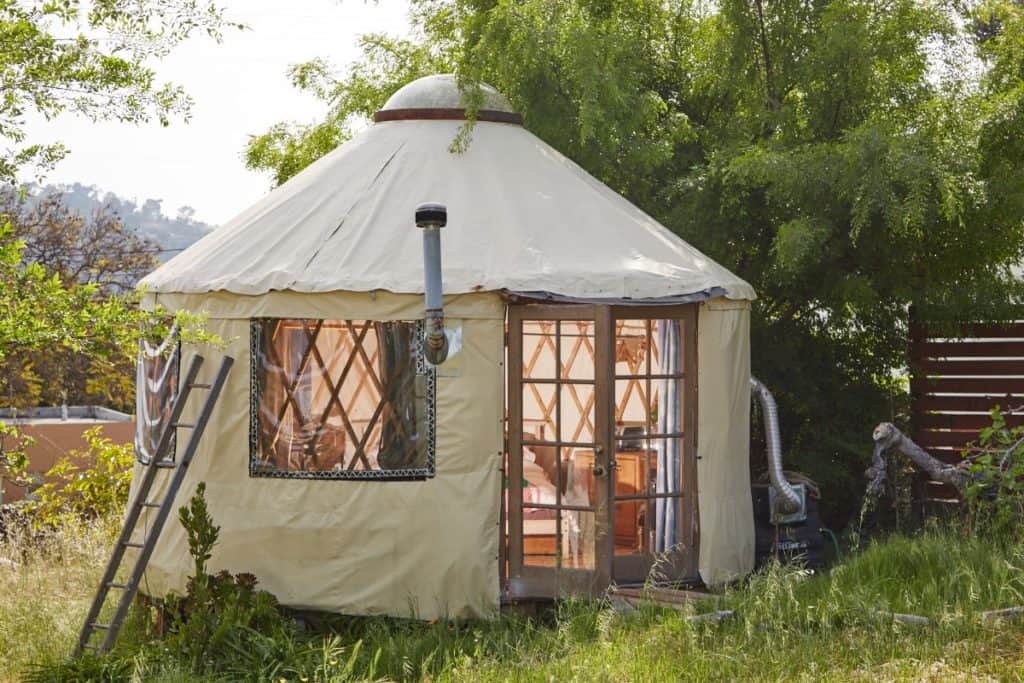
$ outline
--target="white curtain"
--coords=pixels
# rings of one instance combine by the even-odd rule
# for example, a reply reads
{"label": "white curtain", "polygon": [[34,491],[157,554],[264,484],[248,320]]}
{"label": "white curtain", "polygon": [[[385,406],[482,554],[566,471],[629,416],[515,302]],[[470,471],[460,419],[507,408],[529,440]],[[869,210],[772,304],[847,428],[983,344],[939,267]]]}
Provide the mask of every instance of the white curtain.
{"label": "white curtain", "polygon": [[[177,342],[177,329],[175,325],[161,344],[154,346],[145,339],[141,339],[137,365],[136,388],[136,422],[135,445],[137,458],[146,464],[155,454],[168,420],[172,404],[177,394],[178,368],[180,360]],[[173,454],[174,446],[172,441],[167,453]]]}
{"label": "white curtain", "polygon": [[[677,438],[657,440],[655,447],[657,454],[656,494],[678,493],[681,479],[682,441]],[[664,434],[682,432],[680,404],[682,382],[677,379],[659,379],[658,387],[657,433]],[[670,550],[679,542],[678,529],[678,498],[657,498],[656,502],[655,547],[656,553]],[[668,375],[677,374],[680,370],[680,322],[676,320],[658,320],[657,325],[657,347],[660,353],[660,374]]]}

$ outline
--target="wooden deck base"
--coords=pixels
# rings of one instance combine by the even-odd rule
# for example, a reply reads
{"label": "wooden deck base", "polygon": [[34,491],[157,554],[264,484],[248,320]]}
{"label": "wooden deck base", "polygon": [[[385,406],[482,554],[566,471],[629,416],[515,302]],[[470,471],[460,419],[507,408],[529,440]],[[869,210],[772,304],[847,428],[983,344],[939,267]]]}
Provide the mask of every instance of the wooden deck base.
{"label": "wooden deck base", "polygon": [[608,592],[613,605],[626,608],[638,608],[644,604],[651,604],[683,611],[697,602],[716,598],[717,596],[707,592],[652,586],[637,587],[615,586]]}

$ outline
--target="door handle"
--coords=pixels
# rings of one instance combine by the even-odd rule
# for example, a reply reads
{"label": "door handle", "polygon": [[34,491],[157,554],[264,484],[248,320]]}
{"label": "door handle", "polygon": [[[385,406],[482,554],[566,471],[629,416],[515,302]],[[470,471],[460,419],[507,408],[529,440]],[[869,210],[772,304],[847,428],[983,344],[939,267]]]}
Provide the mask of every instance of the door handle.
{"label": "door handle", "polygon": [[602,464],[597,464],[595,463],[592,468],[592,472],[595,477],[603,477],[607,475],[607,468]]}

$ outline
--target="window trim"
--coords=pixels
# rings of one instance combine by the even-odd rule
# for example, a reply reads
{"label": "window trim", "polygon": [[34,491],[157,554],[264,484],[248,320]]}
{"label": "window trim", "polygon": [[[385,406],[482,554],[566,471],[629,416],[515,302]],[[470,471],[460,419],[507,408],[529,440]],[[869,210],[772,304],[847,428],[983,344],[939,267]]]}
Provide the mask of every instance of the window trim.
{"label": "window trim", "polygon": [[347,320],[343,318],[328,319],[272,316],[250,318],[249,437],[248,469],[250,478],[346,481],[422,481],[436,477],[436,368],[426,361],[424,350],[424,325],[422,320],[364,320],[365,323],[388,322],[402,322],[414,325],[414,347],[416,354],[416,374],[424,374],[426,383],[426,430],[427,434],[426,461],[425,467],[392,469],[358,470],[290,471],[269,471],[257,467],[259,448],[259,428],[258,409],[260,394],[258,376],[263,324],[269,321],[290,319],[307,321],[328,320]]}

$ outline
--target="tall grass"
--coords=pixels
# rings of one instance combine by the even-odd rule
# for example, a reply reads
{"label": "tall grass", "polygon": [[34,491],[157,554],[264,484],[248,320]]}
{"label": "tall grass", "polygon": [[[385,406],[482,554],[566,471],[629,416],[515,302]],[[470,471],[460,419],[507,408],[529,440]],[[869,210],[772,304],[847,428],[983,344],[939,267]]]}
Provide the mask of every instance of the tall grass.
{"label": "tall grass", "polygon": [[[159,640],[142,643],[143,625],[139,614],[114,653],[103,660],[64,665],[110,542],[103,528],[86,527],[47,539],[40,547],[20,541],[0,545],[0,557],[21,556],[18,570],[0,570],[0,647],[4,653],[0,677],[10,679],[28,670],[37,680],[65,680],[73,677],[157,681],[217,680],[316,681],[389,680],[479,681],[844,680],[1024,680],[1024,623],[985,623],[978,617],[981,610],[1024,604],[1024,549],[1017,545],[935,531],[910,538],[895,537],[867,548],[826,575],[810,576],[784,567],[770,567],[721,597],[698,606],[700,610],[733,609],[737,616],[720,624],[694,623],[686,613],[646,605],[633,614],[619,614],[605,601],[566,601],[544,617],[529,619],[510,617],[483,623],[438,622],[430,623],[378,618],[328,617],[320,630],[285,629],[273,635],[238,631],[213,658],[201,676]],[[903,626],[883,612],[905,612],[931,617],[929,626]]]}
{"label": "tall grass", "polygon": [[17,563],[15,567],[0,562],[0,681],[16,680],[30,662],[53,661],[67,656],[82,624],[116,533],[117,519],[105,519],[90,523],[71,523],[54,532],[39,536],[26,529],[13,528],[0,543],[0,557]]}

